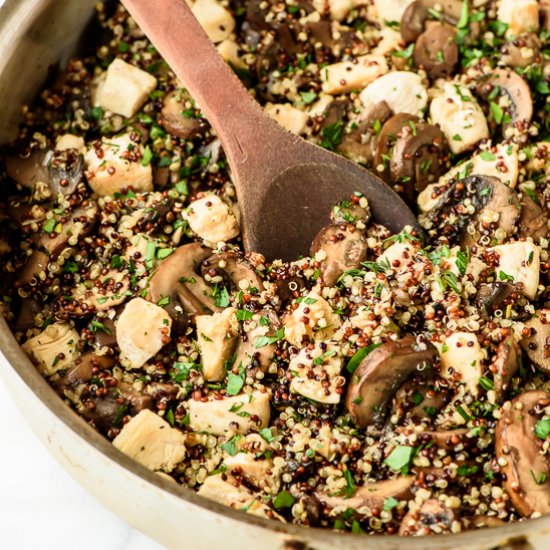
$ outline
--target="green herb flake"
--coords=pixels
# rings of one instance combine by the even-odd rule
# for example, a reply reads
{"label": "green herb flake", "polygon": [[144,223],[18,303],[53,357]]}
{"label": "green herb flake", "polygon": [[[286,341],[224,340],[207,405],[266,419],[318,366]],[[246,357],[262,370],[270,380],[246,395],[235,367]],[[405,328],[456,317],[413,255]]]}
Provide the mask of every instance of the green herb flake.
{"label": "green herb flake", "polygon": [[384,464],[385,464],[395,472],[400,472],[404,473],[408,472],[409,466],[415,454],[416,449],[414,447],[399,445],[394,449],[388,457],[384,460]]}
{"label": "green herb flake", "polygon": [[295,499],[288,492],[283,490],[277,495],[273,501],[273,505],[276,509],[289,508],[295,503]]}
{"label": "green herb flake", "polygon": [[356,351],[349,361],[346,368],[349,373],[354,373],[357,368],[362,361],[373,351],[377,348],[381,346],[381,342],[377,344],[372,344]]}

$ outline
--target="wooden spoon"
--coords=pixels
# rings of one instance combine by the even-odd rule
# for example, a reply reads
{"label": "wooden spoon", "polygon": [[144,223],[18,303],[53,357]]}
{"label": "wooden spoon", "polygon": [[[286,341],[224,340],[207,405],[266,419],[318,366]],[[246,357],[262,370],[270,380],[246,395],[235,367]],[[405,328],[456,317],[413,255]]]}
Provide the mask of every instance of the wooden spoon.
{"label": "wooden spoon", "polygon": [[308,142],[284,129],[265,114],[218,52],[184,0],[123,0],[124,5],[190,93],[219,136],[229,163],[236,188],[242,217],[243,239],[246,250],[260,252],[269,260],[277,258],[292,260],[309,253],[310,244],[320,228],[327,224],[333,204],[348,198],[355,192],[360,192],[369,200],[374,220],[397,233],[406,225],[418,227],[415,216],[396,193],[376,176],[352,162]]}

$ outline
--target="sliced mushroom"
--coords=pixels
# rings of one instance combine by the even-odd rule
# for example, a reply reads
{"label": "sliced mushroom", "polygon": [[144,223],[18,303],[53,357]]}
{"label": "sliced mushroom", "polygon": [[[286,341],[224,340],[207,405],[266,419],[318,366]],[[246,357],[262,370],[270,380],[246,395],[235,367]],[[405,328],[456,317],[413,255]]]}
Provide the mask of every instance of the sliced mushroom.
{"label": "sliced mushroom", "polygon": [[23,332],[36,327],[36,321],[35,323],[36,316],[42,312],[42,307],[38,301],[32,298],[28,298],[22,301],[15,327],[16,332]]}
{"label": "sliced mushroom", "polygon": [[534,316],[525,323],[525,327],[530,331],[528,337],[522,339],[520,343],[530,360],[539,368],[545,372],[550,373],[550,309],[542,309],[535,312]]}
{"label": "sliced mushroom", "polygon": [[503,403],[510,388],[510,383],[514,375],[518,368],[520,359],[519,354],[519,348],[513,336],[509,336],[499,344],[498,348],[490,369],[494,374],[494,387],[496,402]]}
{"label": "sliced mushroom", "polygon": [[478,93],[483,97],[487,98],[496,88],[501,94],[504,93],[508,96],[510,104],[508,113],[511,119],[512,125],[520,122],[528,124],[531,120],[533,115],[533,101],[528,83],[518,74],[514,71],[510,69],[494,69],[488,76],[482,77],[482,81],[478,86]]}
{"label": "sliced mushroom", "polygon": [[535,432],[535,426],[542,413],[544,408],[550,405],[550,397],[546,391],[529,391],[521,394],[512,401],[511,407],[503,409],[503,414],[497,425],[495,435],[495,445],[496,455],[501,466],[504,480],[504,486],[516,510],[524,517],[528,518],[537,513],[542,515],[550,513],[550,467],[547,459],[541,452],[542,441],[537,439]]}
{"label": "sliced mushroom", "polygon": [[255,391],[250,394],[243,394],[232,397],[228,397],[221,399],[209,399],[205,401],[199,401],[192,399],[187,403],[190,417],[190,428],[196,432],[204,432],[216,435],[224,435],[228,432],[236,432],[243,435],[251,431],[257,431],[268,426],[270,417],[270,396],[268,392]]}
{"label": "sliced mushroom", "polygon": [[362,429],[372,424],[379,427],[383,424],[389,404],[397,389],[409,378],[416,374],[426,377],[430,371],[430,367],[437,358],[437,350],[431,345],[425,349],[415,349],[415,337],[407,336],[400,340],[383,344],[366,356],[356,369],[349,383],[346,396],[346,407],[355,423]]}
{"label": "sliced mushroom", "polygon": [[475,303],[483,318],[492,317],[497,310],[501,310],[506,307],[507,302],[510,297],[516,290],[515,286],[508,282],[498,281],[490,284],[483,284],[480,286],[475,299]]}
{"label": "sliced mushroom", "polygon": [[541,43],[536,34],[531,33],[527,33],[508,42],[501,47],[502,60],[507,66],[515,68],[525,68],[535,62],[540,56],[540,51]]}
{"label": "sliced mushroom", "polygon": [[255,294],[259,294],[263,289],[263,281],[253,268],[249,261],[243,255],[237,251],[228,251],[230,252],[215,253],[201,263],[201,272],[205,281],[210,284],[223,284],[235,289],[246,289],[248,293]]}
{"label": "sliced mushroom", "polygon": [[367,509],[371,510],[374,508],[383,509],[385,501],[389,498],[393,498],[399,500],[409,500],[413,495],[412,491],[415,479],[415,476],[399,476],[398,478],[368,483],[362,486],[355,491],[351,497],[337,496],[333,496],[323,492],[316,492],[315,495],[322,505],[330,510],[329,515],[334,516],[340,515],[349,509],[353,509],[356,516],[364,515]]}
{"label": "sliced mushroom", "polygon": [[198,243],[191,243],[177,248],[172,254],[162,261],[150,281],[148,300],[154,303],[168,302],[164,307],[171,317],[174,324],[174,329],[178,334],[188,325],[188,315],[192,316],[212,313],[221,310],[215,304],[212,289],[199,274],[200,264],[213,253],[211,249],[203,247]]}
{"label": "sliced mushroom", "polygon": [[361,231],[350,225],[329,225],[319,231],[311,246],[310,255],[319,261],[323,285],[333,287],[341,275],[348,270],[358,268],[366,258],[367,246],[366,240]]}
{"label": "sliced mushroom", "polygon": [[167,132],[183,139],[191,139],[206,131],[207,126],[204,120],[196,117],[194,111],[187,111],[184,106],[184,102],[180,98],[183,92],[172,92],[165,96],[159,119],[159,123]]}
{"label": "sliced mushroom", "polygon": [[276,332],[280,327],[280,322],[276,313],[272,310],[262,310],[243,322],[243,333],[240,338],[235,351],[235,358],[234,365],[245,367],[249,376],[255,377],[258,372],[266,373],[275,358],[276,347],[276,343],[267,343],[260,347],[255,346],[258,338],[265,337],[274,337]]}
{"label": "sliced mushroom", "polygon": [[374,162],[377,169],[382,166],[386,168],[381,175],[395,187],[410,204],[416,204],[416,195],[430,183],[435,182],[444,170],[447,154],[447,141],[438,127],[425,123],[418,118],[407,114],[398,114],[387,121],[381,130]]}
{"label": "sliced mushroom", "polygon": [[[487,215],[497,220],[491,225],[496,226],[494,230],[499,229],[506,235],[512,235],[519,212],[519,199],[516,193],[497,178],[486,176],[471,176],[458,180],[443,193],[439,202],[427,215],[431,226],[452,243],[458,242],[463,246],[474,246],[480,238],[480,230],[478,226]],[[490,244],[492,235],[485,237],[485,244]],[[474,215],[469,215],[472,205],[475,211]],[[468,209],[465,205],[467,201],[469,205]],[[470,230],[469,225],[473,226]]]}
{"label": "sliced mushroom", "polygon": [[48,168],[48,157],[51,156],[51,152],[43,150],[38,150],[33,152],[28,157],[14,156],[5,157],[4,162],[7,175],[18,183],[32,190],[35,188],[36,184],[40,182],[46,184],[50,181],[50,176]]}
{"label": "sliced mushroom", "polygon": [[94,375],[93,371],[96,368],[102,370],[112,367],[115,363],[114,358],[103,355],[104,356],[97,355],[92,352],[87,352],[77,359],[72,367],[70,367],[64,375],[54,382],[54,386],[61,395],[65,389],[74,389],[79,385],[90,381]]}
{"label": "sliced mushroom", "polygon": [[403,518],[400,526],[399,533],[400,536],[422,536],[445,533],[452,533],[453,524],[458,518],[457,510],[448,507],[439,500],[433,498],[425,501],[418,510],[408,512]]}
{"label": "sliced mushroom", "polygon": [[344,133],[342,140],[337,149],[339,153],[357,162],[368,164],[372,162],[375,154],[378,137],[377,129],[381,128],[384,123],[392,116],[392,112],[384,100],[373,105],[363,114],[361,119],[356,122],[356,127],[348,133]]}
{"label": "sliced mushroom", "polygon": [[518,235],[521,237],[530,237],[536,242],[543,238],[547,238],[549,233],[549,219],[548,212],[523,191],[520,199],[521,209],[521,213],[518,222]]}
{"label": "sliced mushroom", "polygon": [[414,63],[417,68],[424,69],[432,79],[449,77],[452,74],[459,59],[459,53],[458,46],[455,39],[456,35],[456,30],[447,24],[433,23],[427,26],[427,30],[420,35],[415,44],[413,56]]}

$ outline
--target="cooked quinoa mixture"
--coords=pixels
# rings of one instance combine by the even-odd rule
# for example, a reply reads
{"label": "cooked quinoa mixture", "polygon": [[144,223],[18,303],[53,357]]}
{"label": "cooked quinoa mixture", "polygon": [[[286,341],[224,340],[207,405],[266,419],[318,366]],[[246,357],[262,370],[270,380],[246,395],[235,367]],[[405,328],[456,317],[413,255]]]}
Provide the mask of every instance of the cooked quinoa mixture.
{"label": "cooked quinoa mixture", "polygon": [[123,8],[115,3],[97,3],[93,48],[53,75],[34,106],[24,108],[19,136],[3,148],[0,258],[2,311],[26,353],[63,400],[122,451],[154,472],[235,509],[279,521],[359,533],[415,535],[454,533],[550,513],[550,295],[549,288],[550,126],[550,6],[548,0],[285,0],[195,0],[191,7],[218,49],[269,115],[292,132],[368,167],[397,191],[417,213],[422,232],[407,228],[395,236],[371,218],[368,201],[360,195],[346,196],[325,215],[327,224],[301,258],[287,264],[241,248],[239,204],[220,142],[195,103]]}

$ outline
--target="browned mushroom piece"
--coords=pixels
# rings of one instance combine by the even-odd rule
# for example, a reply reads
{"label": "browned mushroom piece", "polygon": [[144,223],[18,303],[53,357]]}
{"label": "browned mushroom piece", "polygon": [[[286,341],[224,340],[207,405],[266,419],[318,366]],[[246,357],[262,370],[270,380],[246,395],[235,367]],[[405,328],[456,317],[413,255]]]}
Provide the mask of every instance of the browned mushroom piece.
{"label": "browned mushroom piece", "polygon": [[399,532],[399,536],[422,536],[446,533],[453,533],[453,523],[458,520],[458,514],[457,510],[444,505],[440,500],[432,498],[425,501],[417,511],[409,511],[403,518],[400,525]]}
{"label": "browned mushroom piece", "polygon": [[179,92],[173,92],[165,96],[159,119],[159,123],[167,132],[183,139],[190,139],[206,131],[207,126],[204,120],[194,116],[194,110],[191,114],[184,108],[184,101],[180,100]]}
{"label": "browned mushroom piece", "polygon": [[[403,40],[407,43],[415,42],[424,31],[431,18],[433,21],[439,20],[454,28],[460,19],[463,5],[462,0],[416,0],[407,6],[402,16],[400,24],[400,29]],[[480,28],[479,23],[470,21],[468,27],[469,35],[473,37],[478,36]]]}
{"label": "browned mushroom piece", "polygon": [[491,73],[481,78],[481,82],[477,85],[477,91],[482,97],[487,98],[496,90],[501,94],[506,94],[509,99],[510,106],[506,108],[504,114],[509,116],[510,122],[504,122],[504,127],[520,122],[527,123],[531,121],[533,114],[533,101],[529,85],[521,76],[511,69],[494,69]]}
{"label": "browned mushroom piece", "polygon": [[434,23],[429,23],[425,31],[418,38],[415,44],[413,56],[414,65],[420,69],[424,69],[430,78],[434,79],[447,77],[452,74],[455,67],[458,62],[459,56],[458,46],[455,39],[456,33],[455,29],[446,24]]}
{"label": "browned mushroom piece", "polygon": [[516,290],[516,286],[508,282],[499,281],[489,284],[481,284],[475,298],[475,303],[479,311],[482,318],[492,317],[498,309],[500,310],[506,307],[506,301]]}
{"label": "browned mushroom piece", "polygon": [[323,120],[320,127],[322,130],[337,123],[343,120],[346,116],[350,103],[346,100],[333,100],[328,104],[323,113]]}
{"label": "browned mushroom piece", "polygon": [[446,388],[439,388],[437,392],[433,390],[433,385],[429,384],[409,381],[404,383],[397,391],[395,395],[395,405],[393,409],[399,418],[406,417],[414,422],[420,422],[425,419],[432,418],[445,406],[448,401],[450,396]]}
{"label": "browned mushroom piece", "polygon": [[545,30],[550,31],[550,0],[539,0],[539,12],[542,26]]}
{"label": "browned mushroom piece", "polygon": [[494,387],[496,402],[502,404],[505,400],[510,387],[510,383],[518,368],[520,359],[519,355],[520,351],[518,346],[513,336],[509,336],[499,344],[497,351],[490,368],[494,375]]}
{"label": "browned mushroom piece", "polygon": [[[438,229],[439,234],[451,242],[467,246],[474,246],[481,236],[479,227],[486,212],[498,213],[499,217],[494,230],[501,229],[507,236],[512,234],[520,212],[519,197],[511,188],[495,177],[474,175],[458,180],[445,191],[434,208],[428,212],[427,216],[433,227]],[[473,207],[475,213],[471,213]]]}
{"label": "browned mushroom piece", "polygon": [[147,299],[156,304],[161,302],[173,321],[172,329],[178,334],[188,326],[189,316],[201,315],[220,311],[220,308],[216,306],[212,288],[204,281],[200,274],[201,263],[212,254],[212,250],[202,246],[198,243],[191,243],[177,248],[172,254],[162,261],[151,279]]}
{"label": "browned mushroom piece", "polygon": [[376,150],[378,139],[378,133],[387,120],[392,116],[392,111],[384,100],[375,104],[367,110],[357,122],[356,127],[348,133],[344,133],[341,142],[337,147],[337,151],[347,157],[357,162],[369,165],[372,163]]}
{"label": "browned mushroom piece", "polygon": [[259,294],[263,289],[263,281],[243,254],[237,251],[229,251],[227,252],[215,253],[206,259],[201,263],[201,270],[202,276],[208,284],[222,284],[237,289],[242,289],[246,288],[248,293],[255,294]]}
{"label": "browned mushroom piece", "polygon": [[104,355],[97,355],[92,352],[87,352],[75,361],[75,363],[64,375],[54,382],[54,386],[59,393],[63,395],[65,390],[73,390],[79,385],[89,382],[94,376],[94,369],[103,370],[114,366],[115,361],[112,357]]}
{"label": "browned mushroom piece", "polygon": [[22,286],[30,282],[41,273],[45,271],[49,262],[55,260],[63,250],[69,246],[69,240],[78,228],[78,237],[84,237],[90,233],[94,227],[98,219],[98,210],[96,202],[87,202],[85,206],[81,206],[77,208],[71,213],[66,214],[68,221],[62,224],[61,229],[58,233],[44,233],[37,238],[34,250],[23,267],[18,274],[16,286]]}
{"label": "browned mushroom piece", "polygon": [[114,318],[102,318],[98,321],[102,323],[102,329],[94,331],[94,336],[93,345],[95,349],[100,350],[106,347],[111,348],[116,345],[117,341],[116,334],[116,321],[123,309],[122,305],[121,307],[115,308],[116,314]]}
{"label": "browned mushroom piece", "polygon": [[28,298],[21,301],[21,305],[15,326],[15,332],[23,332],[36,327],[35,319],[38,314],[42,312],[42,307],[38,301],[32,298]]}
{"label": "browned mushroom piece", "polygon": [[411,205],[415,205],[418,192],[422,191],[429,184],[435,182],[446,167],[447,149],[447,141],[439,128],[421,121],[418,117],[404,113],[400,113],[389,119],[382,128],[379,137],[374,163],[375,167],[384,166],[384,172],[379,172],[380,176],[393,186]]}
{"label": "browned mushroom piece", "polygon": [[515,36],[513,41],[508,42],[501,47],[502,60],[507,66],[515,68],[524,68],[535,62],[540,56],[541,43],[537,35],[532,33],[526,33],[516,38]]}
{"label": "browned mushroom piece", "polygon": [[522,339],[520,343],[531,362],[546,373],[550,373],[550,309],[542,309],[535,312],[534,316],[525,323],[525,328],[529,329],[529,336]]}
{"label": "browned mushroom piece", "polygon": [[48,168],[48,157],[51,153],[45,150],[39,150],[32,152],[28,157],[14,156],[8,156],[4,158],[4,163],[7,175],[16,182],[32,190],[38,182],[48,183],[50,176]]}
{"label": "browned mushroom piece", "polygon": [[247,370],[247,374],[254,378],[258,372],[266,373],[275,358],[276,344],[267,344],[259,348],[255,345],[257,338],[265,336],[273,337],[281,325],[277,314],[272,310],[260,310],[252,319],[243,321],[243,330],[236,348],[234,365],[243,367]]}
{"label": "browned mushroom piece", "polygon": [[346,397],[346,407],[356,425],[363,428],[373,424],[378,427],[384,423],[388,406],[397,389],[408,379],[414,375],[418,375],[424,378],[432,374],[431,367],[436,359],[437,353],[436,349],[430,344],[424,349],[417,349],[415,337],[411,336],[406,336],[395,342],[388,342],[377,348],[363,359],[352,376],[348,386]]}
{"label": "browned mushroom piece", "polygon": [[358,268],[366,258],[367,248],[366,240],[362,232],[357,229],[352,225],[345,225],[330,225],[320,230],[311,245],[310,254],[313,258],[321,252],[323,257],[319,259],[322,281],[325,286],[334,286],[340,277],[345,271]]}
{"label": "browned mushroom piece", "polygon": [[550,230],[548,225],[549,219],[548,212],[523,191],[520,199],[521,213],[518,222],[518,235],[521,237],[531,237],[535,242],[543,238],[547,238]]}
{"label": "browned mushroom piece", "polygon": [[316,492],[315,495],[322,505],[330,510],[340,508],[342,513],[348,509],[353,509],[356,516],[361,515],[359,511],[362,508],[367,508],[372,510],[374,508],[382,509],[387,498],[393,498],[397,500],[409,500],[413,495],[412,491],[415,479],[415,476],[410,475],[408,476],[400,476],[392,479],[368,483],[358,488],[351,497],[335,496],[320,492]]}
{"label": "browned mushroom piece", "polygon": [[515,508],[523,517],[528,518],[537,513],[542,515],[550,513],[550,469],[548,460],[541,452],[542,441],[535,435],[535,427],[543,412],[544,408],[550,405],[550,395],[544,391],[526,391],[513,400],[510,407],[503,410],[503,414],[497,424],[495,434],[495,445],[496,455],[501,466],[504,480],[504,486]]}

